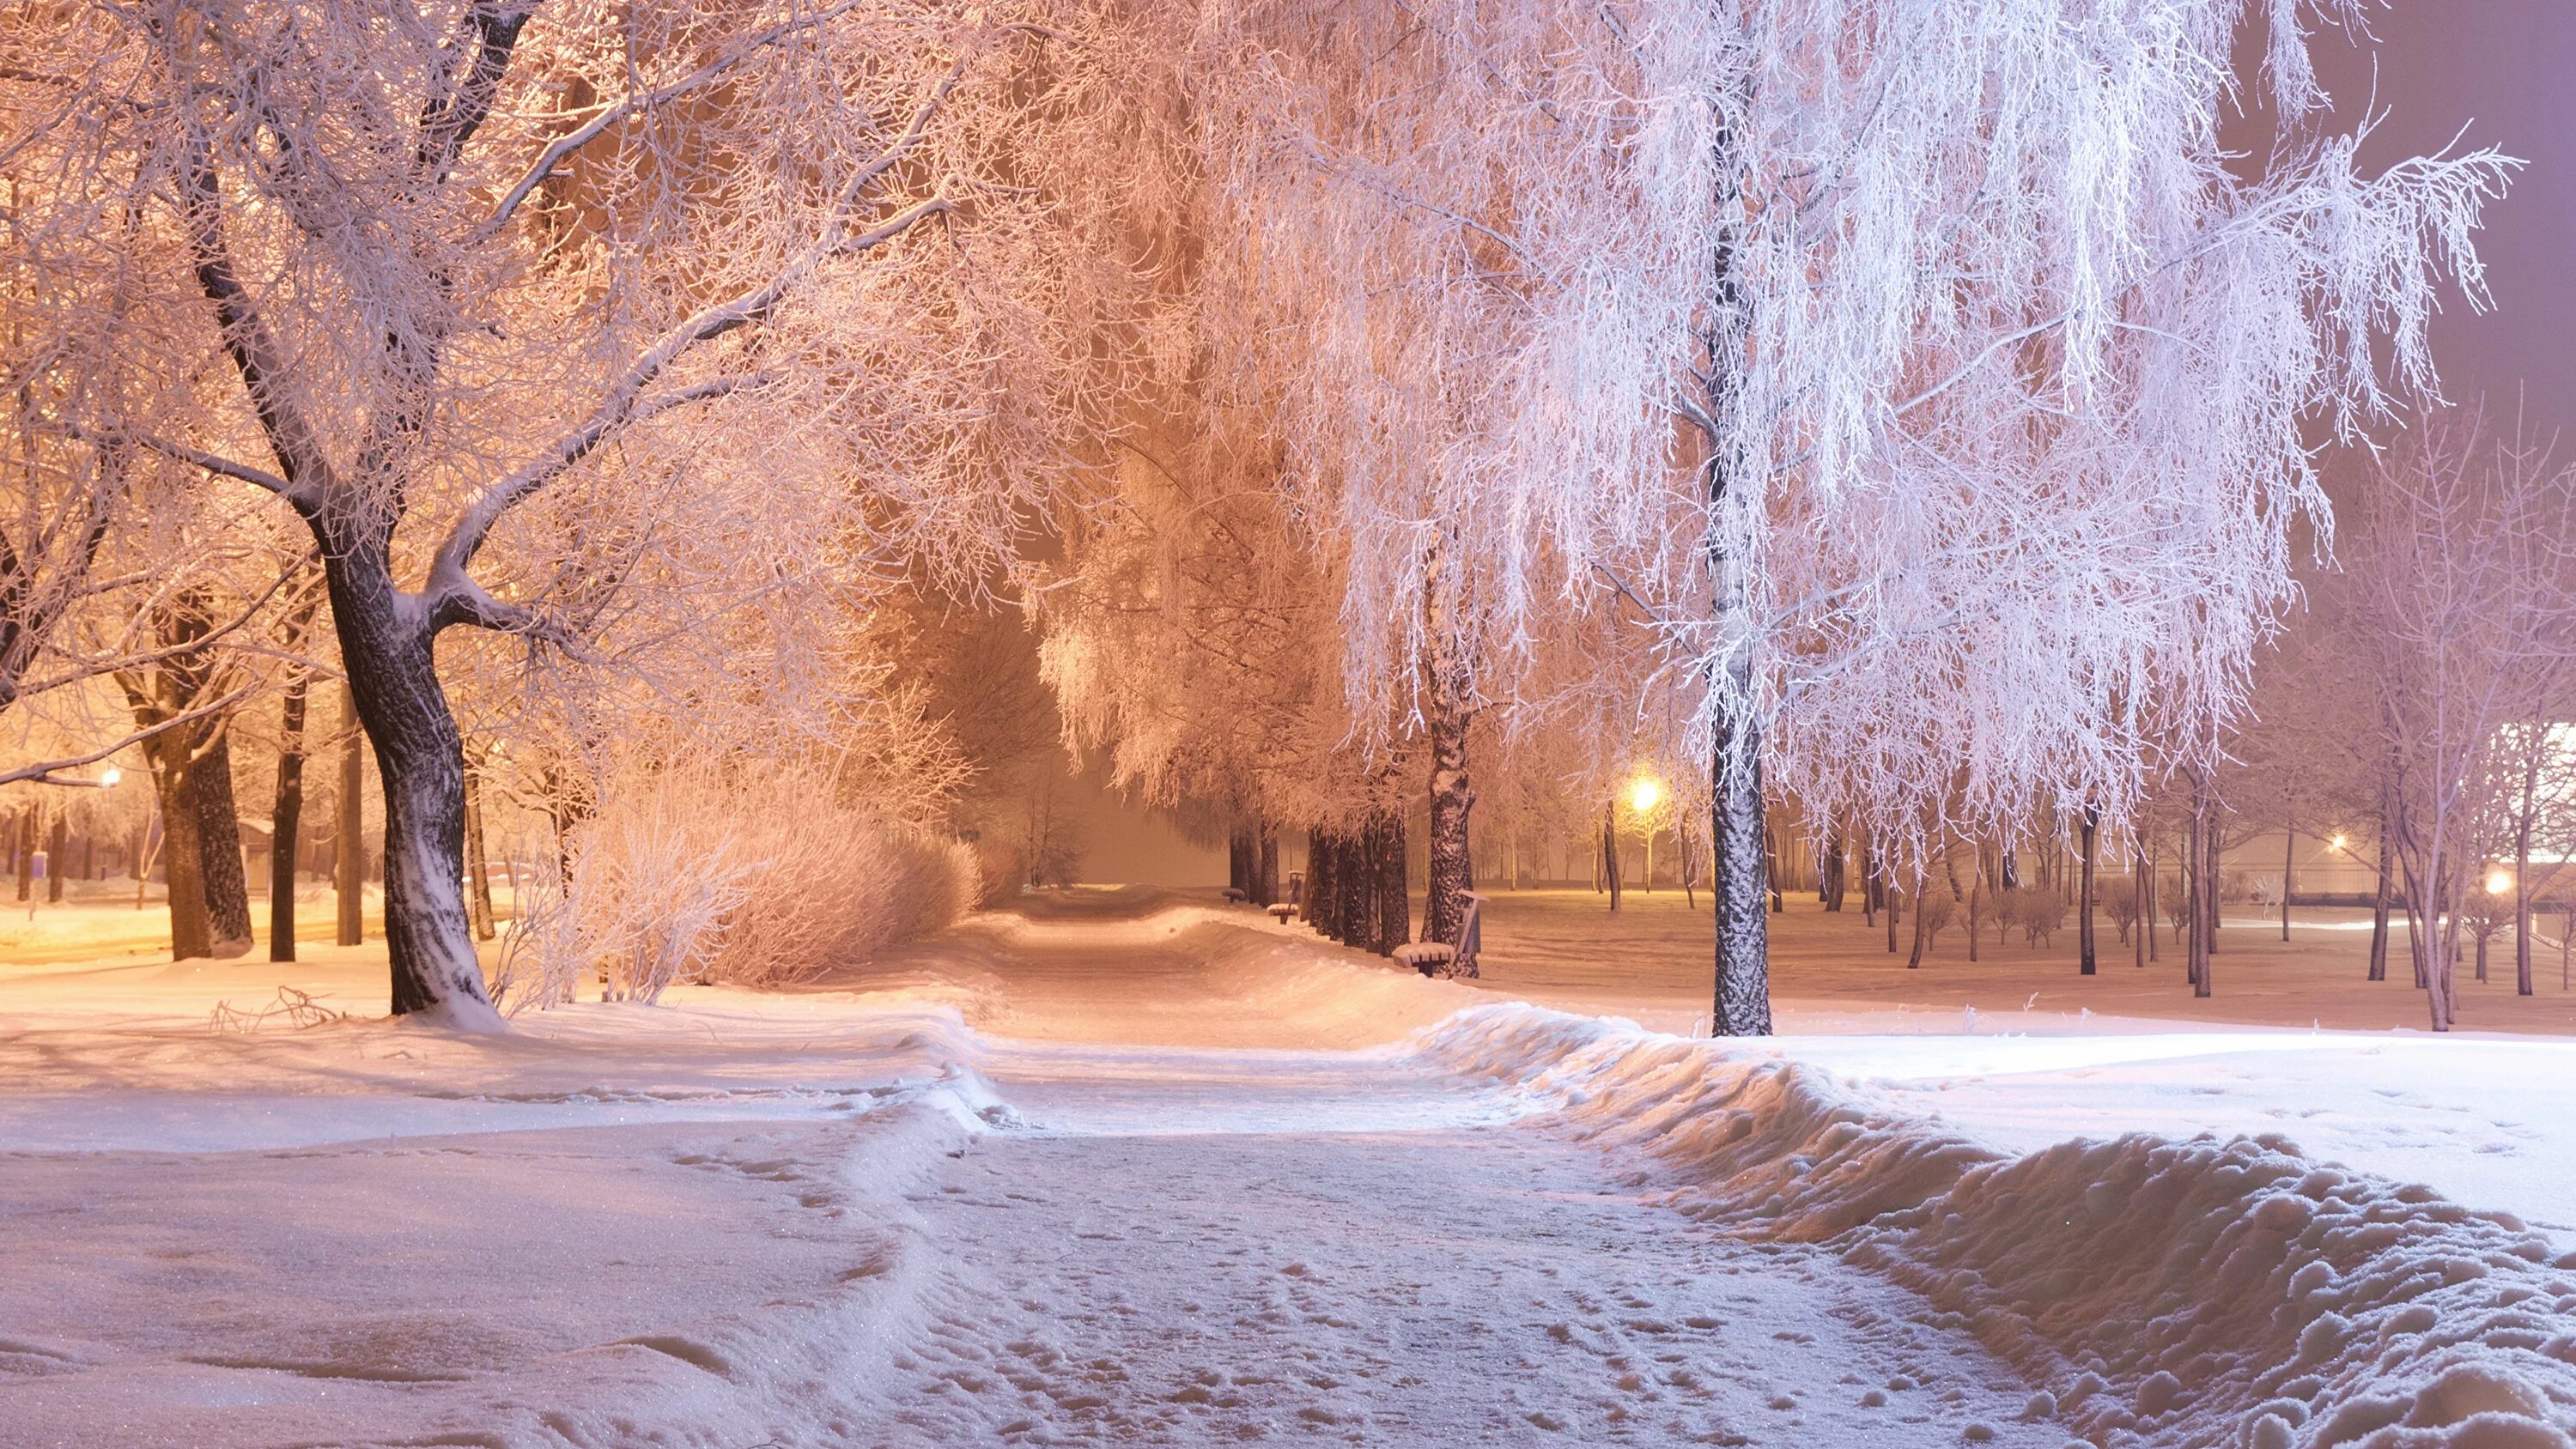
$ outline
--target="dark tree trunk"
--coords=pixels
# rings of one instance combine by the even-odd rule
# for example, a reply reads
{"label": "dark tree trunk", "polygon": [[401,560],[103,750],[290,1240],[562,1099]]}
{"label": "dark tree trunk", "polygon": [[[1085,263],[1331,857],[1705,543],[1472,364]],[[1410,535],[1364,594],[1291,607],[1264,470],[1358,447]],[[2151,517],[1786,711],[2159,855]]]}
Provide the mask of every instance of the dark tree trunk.
{"label": "dark tree trunk", "polygon": [[343,736],[339,775],[333,870],[336,899],[336,943],[344,947],[360,945],[363,940],[363,905],[365,870],[362,756],[363,734],[352,692],[344,682],[340,699],[340,718]]}
{"label": "dark tree trunk", "polygon": [[211,956],[212,940],[205,904],[197,814],[191,798],[178,783],[160,795],[160,810],[163,826],[162,855],[174,961]]}
{"label": "dark tree trunk", "polygon": [[1602,817],[1599,859],[1602,880],[1606,882],[1609,910],[1615,914],[1621,907],[1622,887],[1614,821],[1614,807],[1606,801]]}
{"label": "dark tree trunk", "polygon": [[463,744],[434,668],[435,625],[392,582],[384,539],[366,538],[322,549],[333,611],[356,710],[374,749],[385,800],[384,859],[385,926],[395,1014],[422,1014],[459,1029],[493,1031],[505,1029],[486,992],[465,909],[460,877],[464,848]]}
{"label": "dark tree trunk", "polygon": [[296,872],[303,791],[304,744],[309,678],[300,666],[291,673],[282,703],[281,736],[273,810],[270,873],[270,960],[282,962],[296,961]]}
{"label": "dark tree trunk", "polygon": [[2281,908],[2281,939],[2285,944],[2291,940],[2290,900],[2293,888],[2295,859],[2295,828],[2285,827],[2285,845]]}
{"label": "dark tree trunk", "polygon": [[2211,803],[2206,778],[2195,776],[2193,788],[2189,874],[2192,930],[2189,951],[2190,977],[2196,998],[2208,998],[2213,992],[2211,977],[2212,935],[2217,915],[2215,892],[2216,827],[2211,817]]}
{"label": "dark tree trunk", "polygon": [[1320,937],[1329,937],[1342,922],[1340,901],[1334,901],[1334,888],[1338,888],[1331,875],[1335,846],[1331,831],[1306,831],[1306,921]]}
{"label": "dark tree trunk", "polygon": [[1907,969],[1919,969],[1928,946],[1927,929],[1928,913],[1923,909],[1922,898],[1927,881],[1923,872],[1918,870],[1912,898],[1915,906],[1913,931]]}
{"label": "dark tree trunk", "polygon": [[1266,819],[1259,824],[1252,888],[1252,902],[1265,908],[1279,901],[1279,854],[1276,827]]}
{"label": "dark tree trunk", "polygon": [[61,902],[64,897],[64,882],[70,868],[68,824],[67,817],[56,815],[48,836],[46,871],[48,902]]}
{"label": "dark tree trunk", "polygon": [[21,903],[32,902],[34,892],[33,875],[33,859],[40,827],[37,808],[31,805],[21,809],[17,815],[13,844],[14,861],[16,872],[16,900]]}
{"label": "dark tree trunk", "polygon": [[2080,895],[2078,912],[2080,975],[2091,976],[2098,973],[2095,921],[2097,857],[2100,809],[2088,802],[2081,815],[2081,838]]}
{"label": "dark tree trunk", "polygon": [[1240,893],[1247,901],[1250,896],[1250,844],[1248,831],[1239,825],[1231,828],[1228,835],[1229,889]]}
{"label": "dark tree trunk", "polygon": [[246,953],[252,944],[252,927],[227,733],[217,734],[188,775],[187,789],[196,815],[196,833],[201,865],[199,872],[211,955],[236,956]]}
{"label": "dark tree trunk", "polygon": [[2514,880],[2515,911],[2514,928],[2517,996],[2534,995],[2530,934],[2532,903],[2528,884],[2535,818],[2536,787],[2545,732],[2535,727],[2533,741],[2528,747],[2520,805],[2517,817]]}
{"label": "dark tree trunk", "polygon": [[1829,913],[1843,912],[1846,896],[1846,864],[1847,844],[1838,832],[1828,839],[1823,886],[1824,908]]}
{"label": "dark tree trunk", "polygon": [[2000,844],[2000,879],[2002,889],[2009,891],[2020,888],[2021,884],[2019,869],[2017,842],[2011,832],[2007,830]]}
{"label": "dark tree trunk", "polygon": [[1354,832],[1337,838],[1339,854],[1335,867],[1340,905],[1340,921],[1337,937],[1344,945],[1359,949],[1370,949],[1375,937],[1376,894],[1371,866],[1368,824],[1364,821]]}
{"label": "dark tree trunk", "polygon": [[1379,815],[1370,832],[1376,894],[1372,947],[1379,955],[1388,955],[1412,939],[1407,860],[1407,832],[1403,813],[1391,809]]}

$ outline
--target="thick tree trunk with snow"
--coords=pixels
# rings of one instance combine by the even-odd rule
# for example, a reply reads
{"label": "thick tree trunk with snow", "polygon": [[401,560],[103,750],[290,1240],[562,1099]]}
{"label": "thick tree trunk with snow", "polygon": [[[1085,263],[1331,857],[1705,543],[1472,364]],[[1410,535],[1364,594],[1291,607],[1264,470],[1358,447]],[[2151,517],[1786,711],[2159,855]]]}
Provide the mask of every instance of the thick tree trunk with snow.
{"label": "thick tree trunk with snow", "polygon": [[487,996],[461,890],[465,818],[462,740],[434,668],[435,629],[417,597],[399,591],[391,578],[384,538],[343,539],[323,551],[334,617],[357,713],[376,754],[385,803],[384,856],[385,926],[392,973],[391,1009],[468,1031],[500,1031],[505,1026]]}
{"label": "thick tree trunk with snow", "polygon": [[1846,867],[1847,845],[1840,834],[1836,833],[1828,838],[1824,878],[1822,882],[1823,906],[1828,913],[1839,913],[1843,911],[1846,897]]}
{"label": "thick tree trunk with snow", "polygon": [[1722,726],[1715,750],[1712,779],[1711,888],[1715,925],[1714,1034],[1724,1036],[1768,1036],[1772,1028],[1768,984],[1765,895],[1766,825],[1761,781],[1760,738],[1756,725],[1732,722]]}
{"label": "thick tree trunk with snow", "polygon": [[270,960],[284,962],[296,960],[296,872],[303,792],[303,775],[309,676],[300,666],[291,673],[282,704],[281,735],[272,818],[272,846],[270,862]]}
{"label": "thick tree trunk with snow", "polygon": [[1280,899],[1279,854],[1276,826],[1265,818],[1259,825],[1252,888],[1252,903],[1266,908]]}

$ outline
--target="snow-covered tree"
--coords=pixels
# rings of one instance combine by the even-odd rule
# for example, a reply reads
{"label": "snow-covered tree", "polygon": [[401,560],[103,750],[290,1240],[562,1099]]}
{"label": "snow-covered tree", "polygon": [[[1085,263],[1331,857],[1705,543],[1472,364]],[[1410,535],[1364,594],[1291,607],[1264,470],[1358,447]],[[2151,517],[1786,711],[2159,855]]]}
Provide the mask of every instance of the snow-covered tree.
{"label": "snow-covered tree", "polygon": [[[2327,511],[2308,452],[2316,429],[2353,434],[2435,383],[2425,332],[2445,270],[2478,296],[2471,232],[2510,164],[2490,153],[2413,158],[2365,175],[2355,135],[2319,136],[2304,26],[2356,19],[2357,6],[2189,0],[2140,8],[2058,0],[1760,0],[1703,6],[1247,1],[1211,5],[1203,74],[1232,69],[1254,139],[1215,148],[1247,163],[1218,175],[1269,228],[1240,234],[1253,272],[1276,275],[1319,359],[1314,405],[1290,416],[1326,431],[1356,559],[1345,604],[1355,687],[1399,676],[1370,662],[1403,645],[1433,561],[1471,560],[1486,573],[1461,595],[1487,678],[1611,567],[1662,621],[1662,656],[1701,689],[1694,734],[1711,763],[1720,1030],[1767,1031],[1763,779],[1919,861],[1954,827],[2088,808],[2117,837],[2158,761],[2140,744],[2169,715],[2197,742],[2241,705],[2251,652],[2290,595],[2289,530]],[[2248,100],[2232,60],[2246,27],[2260,28],[2277,144],[2259,160],[2230,153],[2220,123]]]}
{"label": "snow-covered tree", "polygon": [[[459,625],[518,635],[529,650],[578,648],[626,583],[612,561],[666,546],[692,501],[724,493],[803,524],[800,554],[830,558],[844,578],[897,572],[917,557],[946,572],[979,566],[1060,476],[1098,302],[1119,289],[1121,258],[1080,222],[1093,196],[1117,195],[1124,149],[1106,143],[1124,94],[1085,38],[1105,14],[1080,7],[395,1],[313,7],[235,0],[51,9],[9,23],[0,85],[14,114],[90,163],[55,172],[39,202],[65,215],[134,197],[140,220],[111,260],[157,322],[152,370],[205,377],[211,360],[231,375],[183,406],[132,407],[108,396],[64,434],[108,450],[141,449],[280,497],[310,527],[329,579],[330,615],[387,796],[387,925],[397,1012],[427,1012],[462,1026],[496,1026],[456,883],[465,825],[461,744],[433,651]],[[609,567],[518,571],[506,566],[513,537],[552,504],[551,524],[571,531],[521,539],[525,553]],[[727,560],[727,571],[758,579],[776,554]]]}

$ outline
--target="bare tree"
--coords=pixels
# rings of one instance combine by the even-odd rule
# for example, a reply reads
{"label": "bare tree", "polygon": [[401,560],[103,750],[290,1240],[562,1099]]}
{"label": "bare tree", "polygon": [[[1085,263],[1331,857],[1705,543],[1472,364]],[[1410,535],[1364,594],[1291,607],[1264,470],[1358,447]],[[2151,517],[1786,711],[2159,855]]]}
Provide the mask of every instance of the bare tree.
{"label": "bare tree", "polygon": [[2434,1030],[2450,1030],[2458,1013],[2453,963],[2469,897],[2485,890],[2484,869],[2529,778],[2513,755],[2571,648],[2568,620],[2576,615],[2566,542],[2576,531],[2576,476],[2524,438],[2494,432],[2476,413],[2436,420],[2381,462],[2346,556],[2362,592],[2367,650],[2356,650],[2356,665],[2373,673],[2391,776],[2391,847],[2404,881],[2415,958]]}

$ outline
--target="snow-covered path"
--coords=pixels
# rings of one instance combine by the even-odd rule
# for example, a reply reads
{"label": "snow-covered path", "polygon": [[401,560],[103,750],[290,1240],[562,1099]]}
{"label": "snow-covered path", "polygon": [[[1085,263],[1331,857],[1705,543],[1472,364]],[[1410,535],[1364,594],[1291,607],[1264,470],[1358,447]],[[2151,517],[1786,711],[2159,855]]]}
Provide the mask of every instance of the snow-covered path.
{"label": "snow-covered path", "polygon": [[888,1386],[889,1443],[1229,1443],[1269,1438],[1441,1444],[1583,1442],[1898,1445],[1975,1441],[2060,1446],[2066,1437],[2017,1422],[2031,1391],[1967,1337],[1928,1328],[1924,1305],[1811,1247],[1752,1244],[1651,1202],[1593,1151],[1515,1125],[1462,1120],[1491,1110],[1414,1062],[1094,1049],[997,1051],[987,1070],[1031,1125],[983,1138],[925,1211],[929,1232],[959,1272],[957,1297]]}
{"label": "snow-covered path", "polygon": [[[2376,1038],[1819,1038],[1759,1045],[1686,1040],[1417,978],[1232,910],[1136,896],[1032,902],[800,994],[684,990],[662,1007],[593,1003],[522,1017],[510,1038],[472,1040],[366,1019],[226,1036],[203,1026],[210,993],[257,1001],[280,972],[254,963],[0,974],[0,1446],[426,1445],[599,1449],[1295,1442],[2090,1446],[2120,1449],[2576,1449],[2576,1257],[2506,1214],[2304,1155],[2284,1138],[2193,1134],[2253,1125],[2383,1074]],[[2100,1065],[2222,1047],[2272,1065],[2293,1048],[2317,1073],[2223,1098],[2087,1098],[2074,1142],[2041,1096]],[[2528,1084],[2560,1045],[2532,1042],[2474,1082]],[[297,990],[372,990],[329,967],[284,967]],[[2519,1190],[2546,1198],[2554,1139],[2537,1139]],[[2438,1059],[2463,1080],[2484,1058],[2465,1040]]]}

